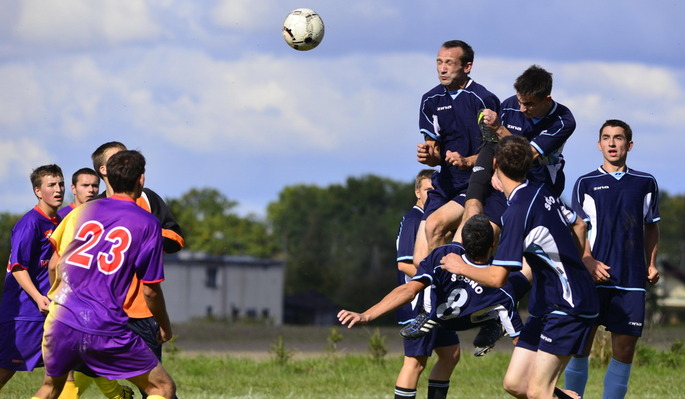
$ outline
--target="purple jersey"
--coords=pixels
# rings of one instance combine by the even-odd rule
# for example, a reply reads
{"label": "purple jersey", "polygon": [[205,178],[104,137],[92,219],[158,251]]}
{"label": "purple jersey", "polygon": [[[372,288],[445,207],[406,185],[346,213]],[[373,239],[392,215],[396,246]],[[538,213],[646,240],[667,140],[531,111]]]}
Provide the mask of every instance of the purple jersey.
{"label": "purple jersey", "polygon": [[64,219],[75,207],[74,203],[71,203],[66,206],[58,210],[58,212],[57,212],[61,219]]}
{"label": "purple jersey", "polygon": [[646,285],[646,269],[644,239],[644,225],[660,221],[658,209],[658,187],[655,178],[650,174],[627,168],[627,172],[608,173],[602,167],[579,178],[574,186],[572,202],[572,207],[588,224],[588,238],[593,257],[611,267],[609,281],[601,285],[614,288],[644,290]]}
{"label": "purple jersey", "polygon": [[478,111],[485,108],[492,109],[499,114],[500,108],[500,101],[496,96],[470,78],[463,89],[450,93],[443,85],[439,85],[424,94],[421,101],[419,120],[420,132],[425,136],[437,141],[440,146],[441,168],[439,173],[434,174],[432,183],[446,190],[450,188],[458,190],[466,189],[472,170],[463,170],[445,161],[446,150],[455,151],[465,157],[477,154],[482,142],[482,136],[477,121]]}
{"label": "purple jersey", "polygon": [[134,274],[144,283],[161,282],[164,278],[162,262],[162,239],[160,222],[153,215],[138,206],[128,197],[115,195],[111,197],[86,203],[78,207],[68,215],[55,231],[51,239],[60,258],[57,268],[56,282],[48,295],[52,301],[50,311],[56,320],[80,331],[95,334],[115,336],[125,331],[128,318],[122,307],[133,278]]}
{"label": "purple jersey", "polygon": [[41,313],[32,298],[23,290],[14,277],[10,270],[18,266],[28,271],[33,283],[41,294],[46,295],[50,287],[47,265],[54,251],[48,240],[59,222],[59,218],[49,218],[37,205],[22,217],[16,224],[12,230],[11,237],[11,249],[0,307],[0,322],[14,320],[37,321],[44,320],[45,316]]}
{"label": "purple jersey", "polygon": [[548,114],[543,117],[531,119],[526,117],[520,109],[517,97],[513,96],[502,102],[501,122],[512,134],[525,136],[540,155],[535,161],[531,170],[528,175],[529,180],[547,183],[555,196],[560,196],[564,189],[565,182],[563,167],[565,162],[562,154],[563,146],[576,128],[576,122],[570,110],[565,106],[555,102]]}
{"label": "purple jersey", "polygon": [[428,281],[433,285],[431,303],[432,303],[431,318],[439,320],[442,326],[448,329],[461,330],[473,327],[473,322],[479,321],[477,317],[484,310],[489,310],[500,305],[507,311],[511,328],[507,330],[511,336],[518,335],[523,325],[517,310],[518,301],[529,290],[529,281],[520,273],[511,273],[509,282],[503,288],[496,288],[483,286],[461,275],[453,274],[441,268],[440,261],[446,255],[452,253],[460,255],[467,264],[477,267],[486,267],[490,264],[477,264],[469,260],[465,254],[465,250],[461,244],[454,242],[441,246],[432,251],[428,257],[421,262],[414,279]]}
{"label": "purple jersey", "polygon": [[524,255],[532,270],[534,278],[529,301],[529,310],[532,316],[541,316],[553,312],[559,312],[571,315],[592,317],[597,314],[597,295],[594,283],[581,260],[561,203],[543,183],[523,182],[509,196],[509,205],[502,218],[502,230],[496,256],[491,264],[520,270]]}
{"label": "purple jersey", "polygon": [[[413,254],[418,228],[423,216],[423,211],[420,207],[416,205],[405,214],[400,225],[396,242],[397,254],[397,262],[406,262],[413,263]],[[403,323],[408,321],[416,317],[418,313],[416,306],[422,295],[417,295],[416,299],[410,303],[398,308],[396,312],[398,322]],[[399,269],[397,271],[397,280],[399,286],[411,280],[412,279]]]}

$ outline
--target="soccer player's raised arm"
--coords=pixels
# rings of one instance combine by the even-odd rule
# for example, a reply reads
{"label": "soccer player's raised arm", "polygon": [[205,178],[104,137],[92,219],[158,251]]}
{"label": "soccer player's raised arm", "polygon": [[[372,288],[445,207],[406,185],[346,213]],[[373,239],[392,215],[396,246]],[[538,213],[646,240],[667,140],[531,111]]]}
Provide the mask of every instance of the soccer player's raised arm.
{"label": "soccer player's raised arm", "polygon": [[389,312],[394,310],[410,302],[420,292],[425,288],[427,284],[420,281],[413,280],[397,287],[388,294],[378,303],[362,313],[358,313],[346,310],[341,310],[338,314],[338,318],[342,325],[347,325],[349,329],[356,324],[366,324]]}

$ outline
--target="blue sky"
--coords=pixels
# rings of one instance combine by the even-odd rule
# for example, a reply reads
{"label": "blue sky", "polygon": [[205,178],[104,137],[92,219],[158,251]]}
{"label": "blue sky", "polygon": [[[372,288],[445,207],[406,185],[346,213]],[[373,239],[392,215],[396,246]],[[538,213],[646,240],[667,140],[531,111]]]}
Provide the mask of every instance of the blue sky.
{"label": "blue sky", "polygon": [[[685,194],[685,182],[678,167],[685,142],[681,119],[685,114],[685,3],[678,1],[485,1],[473,2],[264,0],[200,1],[166,0],[0,0],[0,137],[0,211],[23,212],[35,204],[28,177],[34,167],[53,162],[61,165],[68,180],[73,170],[90,165],[90,153],[103,142],[117,140],[142,151],[148,160],[147,185],[165,197],[177,197],[193,187],[214,187],[240,204],[239,212],[262,214],[285,185],[342,183],[348,177],[371,173],[408,182],[422,166],[415,161],[415,145],[422,140],[417,130],[420,95],[437,84],[434,58],[442,41],[462,39],[472,45],[477,53],[471,76],[503,99],[511,95],[513,80],[531,64],[539,64],[555,74],[553,97],[573,110],[578,128],[565,147],[568,193],[575,179],[602,163],[596,147],[597,130],[604,120],[618,117],[633,126],[635,147],[629,156],[629,166],[655,174],[663,192]],[[310,52],[290,50],[281,37],[282,22],[291,9],[309,7],[321,14],[327,28],[323,44]]]}

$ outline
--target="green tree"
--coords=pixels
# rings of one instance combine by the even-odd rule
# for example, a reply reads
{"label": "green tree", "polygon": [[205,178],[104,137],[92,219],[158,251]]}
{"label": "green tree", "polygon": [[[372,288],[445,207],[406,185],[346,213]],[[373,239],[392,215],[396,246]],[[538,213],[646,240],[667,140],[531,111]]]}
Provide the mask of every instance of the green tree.
{"label": "green tree", "polygon": [[265,258],[276,256],[278,248],[267,228],[266,224],[253,215],[241,217],[234,212],[237,202],[230,200],[214,188],[192,188],[178,199],[171,199],[167,201],[168,205],[184,232],[187,249],[203,251],[213,255],[248,255]]}
{"label": "green tree", "polygon": [[362,308],[375,302],[396,284],[396,255],[395,240],[400,219],[414,203],[413,184],[400,182],[372,175],[348,178],[344,185],[336,184],[324,188],[308,185],[289,186],[282,190],[277,201],[269,204],[267,214],[275,235],[283,246],[287,261],[286,276],[286,293],[295,293],[310,290],[318,290],[337,302],[348,307]]}
{"label": "green tree", "polygon": [[[0,261],[4,262],[8,262],[10,251],[10,238],[12,229],[22,215],[18,214],[4,213],[0,213]],[[4,284],[4,273],[0,279],[0,293]],[[7,263],[1,263],[6,266]]]}
{"label": "green tree", "polygon": [[659,225],[660,232],[659,255],[669,260],[673,265],[681,265],[683,261],[682,257],[685,250],[685,226],[682,224],[685,219],[685,195],[677,195],[671,196],[665,192],[661,192],[659,204],[660,209],[661,221]]}

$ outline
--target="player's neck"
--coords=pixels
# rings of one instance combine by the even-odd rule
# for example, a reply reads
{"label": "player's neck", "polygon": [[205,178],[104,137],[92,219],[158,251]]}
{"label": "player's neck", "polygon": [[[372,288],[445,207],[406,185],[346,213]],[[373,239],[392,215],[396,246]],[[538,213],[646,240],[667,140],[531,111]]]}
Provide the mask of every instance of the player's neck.
{"label": "player's neck", "polygon": [[39,200],[38,206],[44,214],[51,218],[52,218],[56,217],[57,213],[58,207],[54,207],[41,200],[40,202]]}
{"label": "player's neck", "polygon": [[605,161],[602,167],[605,171],[609,173],[622,172],[626,172],[627,170],[627,166],[625,160],[621,161],[623,162],[616,162],[614,163]]}

